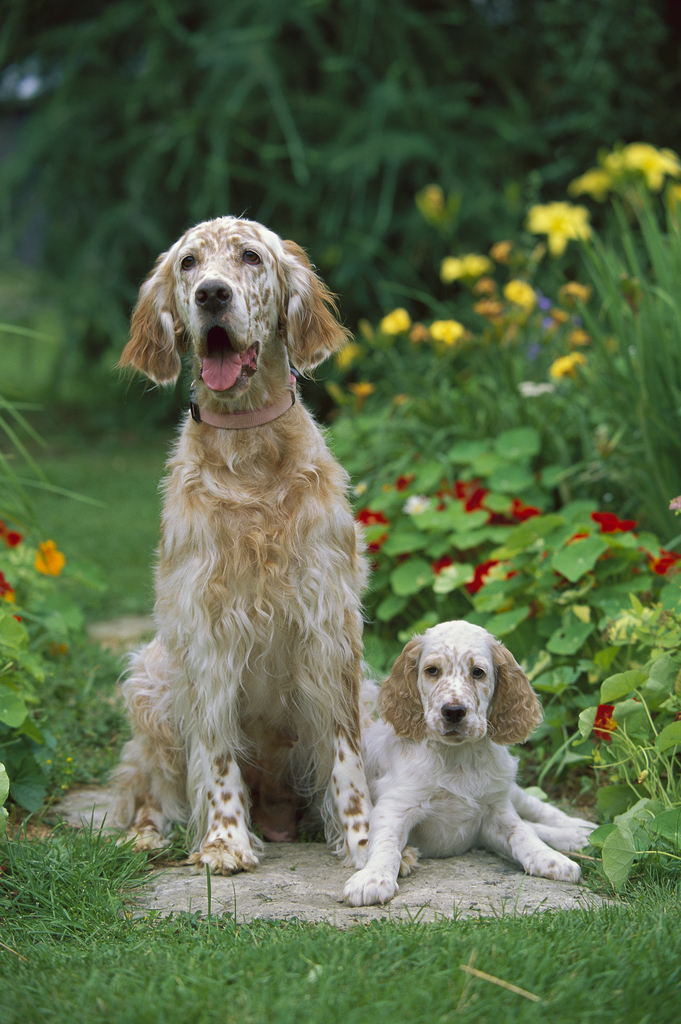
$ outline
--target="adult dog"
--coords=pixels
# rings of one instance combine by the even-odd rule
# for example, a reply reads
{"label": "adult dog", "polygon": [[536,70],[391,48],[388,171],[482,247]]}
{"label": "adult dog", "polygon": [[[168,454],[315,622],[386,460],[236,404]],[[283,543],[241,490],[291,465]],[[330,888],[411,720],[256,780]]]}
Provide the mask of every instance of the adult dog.
{"label": "adult dog", "polygon": [[366,770],[375,804],[371,816],[368,863],[347,881],[344,896],[352,907],[386,902],[398,892],[397,874],[409,874],[419,853],[428,857],[445,857],[461,854],[477,844],[518,862],[530,874],[577,883],[581,875],[578,865],[558,851],[570,852],[586,845],[593,823],[569,816],[525,792],[515,783],[516,763],[504,744],[523,742],[542,717],[541,707],[526,677],[510,652],[485,629],[461,620],[438,625],[409,641],[377,695],[381,720],[368,726],[363,735]]}
{"label": "adult dog", "polygon": [[135,836],[138,848],[162,847],[173,821],[188,822],[193,842],[190,863],[224,875],[256,866],[258,841],[249,824],[258,823],[267,839],[292,840],[303,808],[318,805],[328,838],[355,868],[366,862],[369,800],[362,762],[359,717],[361,634],[360,594],[367,578],[362,546],[346,496],[347,476],[328,450],[322,434],[296,394],[288,358],[305,371],[345,344],[347,333],[336,318],[334,300],[300,247],[250,220],[222,217],[193,227],[162,256],[142,288],[120,365],[137,369],[159,384],[174,384],[181,370],[181,354],[191,354],[195,379],[191,407],[168,465],[156,573],[156,640],[133,655],[123,688],[133,732],[115,772],[115,822]]}

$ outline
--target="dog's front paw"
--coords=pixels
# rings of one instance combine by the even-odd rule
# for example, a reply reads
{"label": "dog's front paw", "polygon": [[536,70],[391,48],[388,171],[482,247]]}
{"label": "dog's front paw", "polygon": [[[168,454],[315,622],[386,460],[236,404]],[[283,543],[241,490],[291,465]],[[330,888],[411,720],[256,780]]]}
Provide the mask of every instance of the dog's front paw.
{"label": "dog's front paw", "polygon": [[356,872],[347,882],[344,889],[344,900],[348,905],[356,907],[383,904],[393,898],[399,891],[396,879],[390,875],[385,874],[370,868],[364,868]]}
{"label": "dog's front paw", "polygon": [[417,865],[420,854],[419,849],[406,845],[402,851],[401,858],[401,862],[399,872],[399,877],[404,877],[409,876]]}
{"label": "dog's front paw", "polygon": [[216,839],[205,843],[200,850],[190,855],[186,863],[194,867],[197,872],[203,871],[207,866],[211,874],[219,874],[228,875],[243,871],[253,870],[258,864],[258,859],[251,849],[247,849],[229,844],[222,840]]}
{"label": "dog's front paw", "polygon": [[556,842],[550,844],[556,849],[562,852],[567,853],[580,850],[589,843],[589,837],[591,833],[596,827],[595,823],[585,822],[577,820],[574,825],[556,830]]}
{"label": "dog's front paw", "polygon": [[155,852],[165,848],[169,845],[170,840],[163,837],[156,828],[150,825],[139,829],[132,828],[117,840],[117,845],[134,840],[133,848],[135,852]]}
{"label": "dog's front paw", "polygon": [[581,876],[581,870],[578,864],[559,853],[548,850],[536,852],[526,858],[522,865],[528,874],[553,880],[577,883]]}

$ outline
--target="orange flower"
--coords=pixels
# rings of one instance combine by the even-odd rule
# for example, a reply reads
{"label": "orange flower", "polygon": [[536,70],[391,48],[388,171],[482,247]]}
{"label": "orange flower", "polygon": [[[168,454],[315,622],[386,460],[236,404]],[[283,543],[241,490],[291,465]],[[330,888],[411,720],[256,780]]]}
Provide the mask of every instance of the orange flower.
{"label": "orange flower", "polygon": [[39,545],[39,549],[36,555],[34,565],[37,570],[44,575],[55,576],[59,576],[66,563],[66,560],[63,554],[57,549],[54,540],[47,540]]}

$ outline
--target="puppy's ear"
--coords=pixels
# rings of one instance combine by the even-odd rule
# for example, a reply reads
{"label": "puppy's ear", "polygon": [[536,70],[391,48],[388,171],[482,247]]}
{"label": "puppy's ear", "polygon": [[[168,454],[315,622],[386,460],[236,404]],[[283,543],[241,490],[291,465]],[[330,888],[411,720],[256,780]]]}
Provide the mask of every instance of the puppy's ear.
{"label": "puppy's ear", "polygon": [[186,351],[184,332],[175,300],[171,252],[160,255],[154,270],[141,287],[138,300],[132,315],[130,339],[122,352],[118,367],[132,367],[145,374],[158,384],[171,385],[175,383],[181,370],[180,354]]}
{"label": "puppy's ear", "polygon": [[542,707],[525,674],[508,649],[499,642],[494,640],[492,655],[496,671],[496,686],[488,724],[490,738],[495,742],[502,745],[524,742],[536,726],[542,721],[543,715]]}
{"label": "puppy's ear", "polygon": [[344,345],[351,335],[337,320],[338,312],[334,297],[320,278],[316,275],[304,250],[294,242],[285,239],[283,243],[285,255],[282,264],[284,279],[284,305],[283,314],[286,327],[288,348],[294,365],[301,370],[311,369]]}
{"label": "puppy's ear", "polygon": [[417,687],[418,667],[423,647],[423,636],[415,636],[407,644],[395,662],[390,676],[382,683],[378,697],[378,710],[382,719],[392,725],[398,735],[417,740],[423,739],[426,735],[427,729],[422,701]]}

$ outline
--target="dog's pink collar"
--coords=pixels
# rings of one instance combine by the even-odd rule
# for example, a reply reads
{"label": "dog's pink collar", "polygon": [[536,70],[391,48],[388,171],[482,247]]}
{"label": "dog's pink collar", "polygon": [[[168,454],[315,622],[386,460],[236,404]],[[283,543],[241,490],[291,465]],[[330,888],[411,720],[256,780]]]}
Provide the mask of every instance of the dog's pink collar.
{"label": "dog's pink collar", "polygon": [[225,429],[245,429],[269,423],[282,415],[294,405],[296,392],[296,378],[292,372],[286,396],[278,403],[255,410],[248,410],[222,414],[200,408],[193,400],[194,390],[194,383],[190,390],[190,410],[192,418],[195,422],[202,422],[215,427]]}

